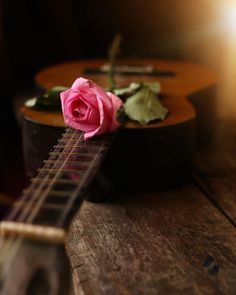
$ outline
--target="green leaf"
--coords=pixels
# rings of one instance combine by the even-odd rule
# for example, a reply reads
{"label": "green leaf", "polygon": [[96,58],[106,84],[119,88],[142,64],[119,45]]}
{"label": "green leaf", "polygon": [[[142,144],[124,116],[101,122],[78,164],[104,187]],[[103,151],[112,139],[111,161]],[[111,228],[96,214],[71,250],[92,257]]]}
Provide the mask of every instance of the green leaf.
{"label": "green leaf", "polygon": [[127,99],[123,106],[126,114],[130,119],[137,121],[141,124],[146,124],[151,121],[158,119],[163,120],[166,116],[168,112],[169,111],[165,108],[157,97],[156,93],[150,89],[150,86],[144,85],[141,89]]}
{"label": "green leaf", "polygon": [[113,89],[114,94],[118,96],[129,94],[139,89],[142,85],[141,83],[137,83],[134,82],[130,83],[128,87],[118,88]]}
{"label": "green leaf", "polygon": [[35,109],[46,110],[55,111],[59,111],[61,110],[60,93],[63,91],[69,89],[63,86],[56,86],[51,89],[46,93],[43,95],[38,96],[34,98],[32,98],[26,101],[25,105],[29,107],[31,107]]}
{"label": "green leaf", "polygon": [[156,82],[145,82],[144,85],[148,87],[149,87],[150,90],[157,94],[160,93],[161,89],[161,87],[160,83]]}
{"label": "green leaf", "polygon": [[36,103],[36,100],[38,99],[34,98],[30,98],[32,99],[28,99],[25,103],[26,106],[29,107],[34,107]]}
{"label": "green leaf", "polygon": [[55,96],[59,95],[62,91],[68,90],[68,87],[60,86],[56,86],[52,88],[47,92],[49,93],[47,93],[49,97],[51,96]]}

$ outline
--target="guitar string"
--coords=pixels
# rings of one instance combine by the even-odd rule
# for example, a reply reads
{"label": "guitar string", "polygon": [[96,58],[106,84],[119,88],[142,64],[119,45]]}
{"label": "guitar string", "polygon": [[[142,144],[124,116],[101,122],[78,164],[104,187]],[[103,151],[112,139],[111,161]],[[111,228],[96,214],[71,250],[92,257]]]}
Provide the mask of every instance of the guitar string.
{"label": "guitar string", "polygon": [[[77,148],[77,146],[83,135],[83,133],[81,133],[76,143],[68,154],[63,162],[57,172],[54,176],[50,182],[50,183],[47,188],[44,192],[43,196],[42,196],[32,212],[28,217],[26,221],[28,223],[32,223],[34,219],[37,215],[40,209],[47,197],[51,189],[58,179],[59,176],[64,167],[71,155]],[[62,149],[64,150],[66,147],[66,146]],[[76,131],[75,134],[77,133]],[[71,138],[70,139],[71,141]]]}
{"label": "guitar string", "polygon": [[[61,154],[56,160],[55,162],[40,184],[39,188],[37,188],[37,192],[36,192],[28,203],[24,211],[24,212],[25,213],[20,215],[17,221],[31,222],[30,221],[30,216],[36,211],[37,211],[36,215],[37,214],[47,197],[51,189],[52,188],[61,172],[61,171],[64,167],[64,165],[70,157],[76,147],[77,143],[79,142],[83,135],[83,133],[81,133],[75,145],[71,150],[63,161],[63,162],[57,172],[52,179],[49,178],[50,172],[52,172],[55,167],[57,162],[58,164],[60,160],[63,155],[63,152]],[[74,136],[78,133],[76,129],[68,141],[67,145],[73,140]],[[46,184],[49,179],[50,183],[47,187],[42,193],[42,187]],[[29,217],[26,216],[32,204],[34,204],[34,207],[32,211],[28,216]],[[68,134],[71,130],[69,127],[69,131]],[[63,150],[66,148],[64,146]],[[40,198],[37,197],[40,195]]]}
{"label": "guitar string", "polygon": [[[21,210],[24,205],[23,205],[27,198],[29,193],[29,192],[28,188],[25,194],[23,194],[23,196],[19,199],[24,202],[20,203],[20,206],[14,207],[13,208],[10,213],[7,217],[7,220],[12,220],[16,217],[17,213]],[[63,135],[63,136],[67,134],[68,134],[68,130],[66,130],[66,131]],[[31,183],[30,186],[32,185]]]}
{"label": "guitar string", "polygon": [[[23,237],[21,238],[20,239],[16,233],[14,236],[11,236],[11,239],[1,239],[2,243],[1,244],[1,253],[5,253],[4,248],[7,248],[7,252],[10,253],[7,257],[8,261],[8,265],[10,268],[11,263],[20,247],[22,242],[23,242]],[[63,164],[66,162],[68,158],[71,154],[76,146],[76,144],[72,149],[70,153],[68,155]],[[62,139],[72,130],[69,129],[63,134]],[[72,140],[77,131],[75,130],[74,134],[71,136],[69,142]],[[0,255],[0,261],[5,258],[5,255]],[[81,133],[79,138],[76,143],[77,144],[79,140],[80,140],[83,134],[84,133]],[[6,269],[5,272],[5,276],[7,272],[7,270]],[[0,279],[2,279],[4,275],[3,273],[2,278]],[[59,160],[57,159],[55,162],[56,162]]]}
{"label": "guitar string", "polygon": [[[92,168],[94,164],[95,160],[97,160],[98,156],[103,148],[105,143],[108,136],[107,134],[104,139],[103,137],[102,143],[99,148],[96,152],[95,156],[93,157],[91,163],[90,161],[89,166],[86,170],[82,178],[78,183],[76,189],[72,192],[70,197],[69,200],[65,206],[64,212],[61,213],[61,217],[57,223],[58,227],[60,224],[62,227],[63,223],[61,222],[63,218],[62,216],[66,216],[64,215],[70,212],[69,211],[72,207],[75,200],[77,198],[80,191],[87,179],[87,177]],[[32,213],[32,216],[26,221],[32,223],[38,212],[36,211],[34,215]],[[80,137],[77,142],[72,151],[71,152],[78,148],[78,142],[80,141],[81,137]],[[63,168],[67,161],[67,158],[62,165],[60,169],[61,171]],[[54,178],[56,182],[58,175],[55,175]],[[87,141],[87,146],[89,143],[89,141]],[[57,174],[60,174],[60,170],[59,173]],[[53,186],[53,185],[54,184],[50,185]],[[50,187],[49,190],[50,192]]]}
{"label": "guitar string", "polygon": [[79,185],[76,189],[72,194],[69,201],[65,207],[57,224],[58,226],[62,226],[62,225],[69,213],[69,211],[72,207],[81,189],[86,181],[91,170],[95,165],[96,162],[101,151],[103,149],[109,135],[106,135],[103,139],[102,143],[99,148],[96,152],[96,154],[85,173],[83,176]]}
{"label": "guitar string", "polygon": [[[19,204],[21,205],[14,208],[11,212],[7,217],[8,220],[13,220],[16,216],[19,211],[22,210],[22,212],[26,209],[24,205],[25,204],[24,201],[29,197],[31,192],[32,192],[32,188],[30,187],[33,185],[32,182],[26,192],[20,200],[23,202]],[[69,127],[63,135],[62,134],[62,139],[69,134],[70,130]],[[46,182],[42,181],[39,186],[38,188],[39,192],[41,190],[45,183]],[[56,165],[56,161],[58,161],[59,157],[54,163],[53,166]],[[50,160],[50,157],[49,158]]]}

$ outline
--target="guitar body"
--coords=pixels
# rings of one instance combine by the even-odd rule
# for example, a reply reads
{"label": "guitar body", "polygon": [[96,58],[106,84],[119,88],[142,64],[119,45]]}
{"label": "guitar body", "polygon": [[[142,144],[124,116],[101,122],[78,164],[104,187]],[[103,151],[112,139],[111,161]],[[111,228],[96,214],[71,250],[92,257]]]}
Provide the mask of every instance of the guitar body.
{"label": "guitar body", "polygon": [[[112,147],[108,153],[95,180],[105,191],[116,191],[129,192],[154,191],[173,187],[186,182],[191,175],[193,155],[195,146],[196,132],[196,111],[187,98],[193,95],[196,103],[200,99],[195,96],[201,92],[201,96],[211,88],[216,82],[216,78],[213,72],[201,66],[186,63],[151,60],[122,60],[121,64],[144,65],[152,64],[158,70],[171,73],[171,75],[156,76],[140,75],[127,76],[117,75],[116,80],[118,85],[123,86],[132,81],[160,81],[162,88],[162,102],[169,111],[168,117],[163,122],[156,122],[143,126],[131,121],[126,123],[118,132]],[[22,111],[23,119],[23,136],[25,159],[27,174],[31,177],[47,156],[49,149],[56,141],[64,126],[62,114],[58,113],[37,111],[24,107]],[[70,86],[77,77],[82,76],[93,80],[103,87],[108,87],[106,75],[92,74],[85,74],[87,69],[98,69],[106,60],[96,60],[94,61],[82,61],[55,66],[41,71],[36,77],[37,84],[45,90],[57,85]],[[198,116],[202,110],[197,109]]]}

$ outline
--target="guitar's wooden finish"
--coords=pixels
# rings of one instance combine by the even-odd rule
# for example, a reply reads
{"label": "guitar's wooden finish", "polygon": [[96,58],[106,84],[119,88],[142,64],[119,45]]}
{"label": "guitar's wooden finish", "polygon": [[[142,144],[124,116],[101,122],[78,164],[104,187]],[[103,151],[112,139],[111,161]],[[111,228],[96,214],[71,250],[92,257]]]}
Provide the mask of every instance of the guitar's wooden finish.
{"label": "guitar's wooden finish", "polygon": [[[169,110],[169,115],[164,121],[153,123],[143,126],[131,121],[127,122],[119,132],[115,142],[104,163],[102,175],[108,180],[107,186],[113,186],[114,190],[133,191],[141,191],[161,189],[185,182],[191,173],[192,155],[195,144],[195,129],[196,113],[192,105],[188,100],[188,96],[207,89],[216,82],[216,76],[212,71],[201,66],[189,63],[153,60],[137,60],[124,60],[120,63],[133,64],[152,64],[156,70],[162,71],[160,75],[135,75],[129,76],[115,75],[118,85],[124,85],[132,81],[159,81],[162,87],[163,97],[163,103]],[[45,145],[42,144],[41,140],[48,143],[48,139],[55,141],[58,136],[58,130],[64,126],[62,115],[58,113],[50,113],[37,111],[24,107],[22,111],[24,122],[24,148],[26,156],[26,166],[28,174],[32,176],[42,160],[46,155]],[[70,86],[77,77],[84,76],[93,80],[103,87],[108,87],[107,75],[86,74],[86,69],[95,69],[101,66],[106,60],[95,60],[91,61],[79,61],[50,67],[38,73],[35,80],[42,88],[47,89],[56,85],[63,85]],[[163,75],[163,71],[168,73],[172,75]],[[207,130],[207,124],[203,127]]]}
{"label": "guitar's wooden finish", "polygon": [[[217,78],[215,73],[206,67],[188,62],[180,61],[173,61],[153,59],[123,59],[119,61],[120,64],[137,65],[153,65],[156,70],[163,71],[172,72],[174,76],[162,75],[156,75],[150,76],[145,74],[136,76],[134,75],[128,76],[116,75],[116,80],[118,85],[123,86],[135,81],[159,81],[161,84],[163,92],[169,95],[177,95],[188,96],[203,89],[207,88],[215,83],[216,83]],[[60,85],[71,86],[73,82],[77,77],[86,75],[84,73],[86,69],[91,69],[98,68],[108,61],[104,59],[99,60],[83,60],[65,63],[45,68],[36,75],[35,79],[38,85],[46,89],[50,89],[56,85]],[[106,75],[96,75],[86,74],[87,77],[93,80],[103,87],[108,87],[108,80]]]}

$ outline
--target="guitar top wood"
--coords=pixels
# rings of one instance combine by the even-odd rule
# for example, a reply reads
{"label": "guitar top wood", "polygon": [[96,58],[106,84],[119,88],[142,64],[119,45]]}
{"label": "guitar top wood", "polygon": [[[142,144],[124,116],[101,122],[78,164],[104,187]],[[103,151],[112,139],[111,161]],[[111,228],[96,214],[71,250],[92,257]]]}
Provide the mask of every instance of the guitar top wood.
{"label": "guitar top wood", "polygon": [[[217,82],[217,77],[215,73],[203,66],[189,63],[148,59],[131,59],[119,61],[122,64],[141,65],[151,65],[161,73],[166,72],[174,75],[154,75],[150,76],[146,75],[130,75],[128,76],[116,75],[117,85],[124,86],[133,81],[159,81],[161,85],[163,96],[163,104],[169,109],[169,115],[164,121],[152,123],[142,126],[135,122],[127,122],[123,127],[128,129],[159,128],[170,126],[185,122],[195,117],[195,110],[186,98],[190,95],[209,87]],[[44,89],[47,90],[57,85],[61,85],[70,87],[75,79],[81,76],[91,79],[104,88],[108,87],[107,75],[94,75],[86,73],[86,69],[98,69],[107,61],[102,59],[100,60],[78,61],[49,67],[41,71],[36,75],[35,80],[38,85]],[[57,112],[50,112],[36,111],[23,106],[22,112],[25,117],[32,121],[51,126],[65,126],[61,113]]]}

